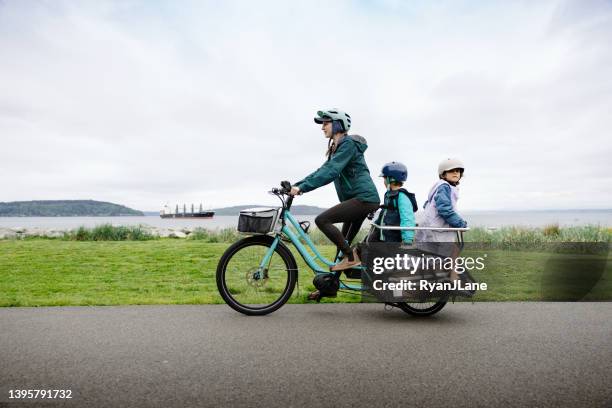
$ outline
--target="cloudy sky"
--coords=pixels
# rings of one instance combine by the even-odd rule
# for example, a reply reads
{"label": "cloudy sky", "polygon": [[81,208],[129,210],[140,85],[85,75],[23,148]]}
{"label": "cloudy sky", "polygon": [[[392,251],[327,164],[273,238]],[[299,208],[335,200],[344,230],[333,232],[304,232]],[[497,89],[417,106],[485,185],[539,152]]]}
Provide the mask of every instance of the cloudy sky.
{"label": "cloudy sky", "polygon": [[[206,207],[275,202],[265,191],[284,179],[298,181],[323,163],[326,140],[312,119],[317,109],[337,106],[353,116],[353,132],[368,138],[367,161],[374,176],[386,161],[403,161],[409,168],[408,188],[422,201],[436,177],[437,162],[447,157],[461,157],[467,168],[461,191],[460,207],[467,210],[490,209],[612,208],[612,1],[363,1],[92,1],[34,1],[0,0],[0,201],[43,199],[92,199],[115,202],[143,210],[158,210],[164,203],[203,202]],[[298,198],[300,203],[328,207],[338,202],[332,184]]]}

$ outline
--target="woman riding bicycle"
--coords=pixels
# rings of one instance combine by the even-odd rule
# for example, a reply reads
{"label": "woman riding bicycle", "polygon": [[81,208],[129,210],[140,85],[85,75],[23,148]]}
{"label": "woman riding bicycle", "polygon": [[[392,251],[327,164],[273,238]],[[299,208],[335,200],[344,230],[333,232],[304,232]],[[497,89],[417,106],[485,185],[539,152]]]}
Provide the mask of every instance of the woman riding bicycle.
{"label": "woman riding bicycle", "polygon": [[[324,135],[328,139],[327,160],[321,167],[294,185],[291,190],[291,196],[312,191],[333,181],[340,203],[317,216],[315,222],[318,227],[337,247],[345,256],[341,262],[331,267],[331,271],[339,271],[360,265],[361,261],[355,249],[350,248],[351,242],[357,234],[363,222],[369,213],[378,209],[380,202],[378,192],[372,179],[363,154],[367,148],[367,142],[363,137],[356,135],[347,135],[351,125],[351,118],[347,113],[334,109],[318,111],[314,120],[316,124],[321,124]],[[343,222],[342,231],[338,230],[333,224]]]}

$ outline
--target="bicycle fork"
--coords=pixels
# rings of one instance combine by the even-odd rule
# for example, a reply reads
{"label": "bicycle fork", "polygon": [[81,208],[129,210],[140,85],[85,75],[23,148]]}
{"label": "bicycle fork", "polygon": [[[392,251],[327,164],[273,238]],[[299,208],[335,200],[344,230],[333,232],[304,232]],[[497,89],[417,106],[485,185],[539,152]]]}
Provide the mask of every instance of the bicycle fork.
{"label": "bicycle fork", "polygon": [[261,262],[257,271],[253,277],[256,280],[258,280],[267,278],[267,273],[269,264],[280,239],[278,235],[272,243],[269,248]]}

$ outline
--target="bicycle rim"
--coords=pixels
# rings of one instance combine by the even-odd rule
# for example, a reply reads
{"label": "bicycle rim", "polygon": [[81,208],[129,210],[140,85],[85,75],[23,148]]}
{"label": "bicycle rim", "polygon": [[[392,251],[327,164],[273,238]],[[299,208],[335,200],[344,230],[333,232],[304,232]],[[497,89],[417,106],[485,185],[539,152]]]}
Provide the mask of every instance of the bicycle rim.
{"label": "bicycle rim", "polygon": [[446,297],[443,297],[435,299],[430,299],[420,302],[401,302],[397,303],[398,307],[405,312],[414,316],[427,316],[432,315],[438,312],[446,305],[448,298]]}
{"label": "bicycle rim", "polygon": [[226,303],[236,310],[242,313],[253,315],[270,313],[284,304],[291,295],[294,288],[296,271],[292,261],[282,249],[276,249],[265,268],[261,269],[260,264],[269,248],[270,242],[266,239],[251,238],[236,244],[225,253],[219,263],[217,284],[220,292]]}

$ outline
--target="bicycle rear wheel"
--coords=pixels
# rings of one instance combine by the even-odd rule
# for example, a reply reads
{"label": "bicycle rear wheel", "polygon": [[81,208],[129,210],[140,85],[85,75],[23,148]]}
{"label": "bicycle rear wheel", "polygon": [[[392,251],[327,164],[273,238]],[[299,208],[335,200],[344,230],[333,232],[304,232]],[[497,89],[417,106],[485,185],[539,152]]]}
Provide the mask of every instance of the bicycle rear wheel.
{"label": "bicycle rear wheel", "polygon": [[216,275],[217,286],[221,296],[228,305],[238,312],[248,315],[265,315],[278,309],[289,299],[295,287],[297,279],[297,265],[293,256],[286,246],[279,242],[270,260],[262,270],[260,265],[275,238],[264,235],[245,238],[237,242],[225,251],[218,264]]}
{"label": "bicycle rear wheel", "polygon": [[436,299],[430,299],[426,301],[420,302],[399,302],[395,305],[405,312],[409,314],[414,316],[421,317],[430,316],[440,311],[446,304],[448,300],[448,296],[444,296]]}

